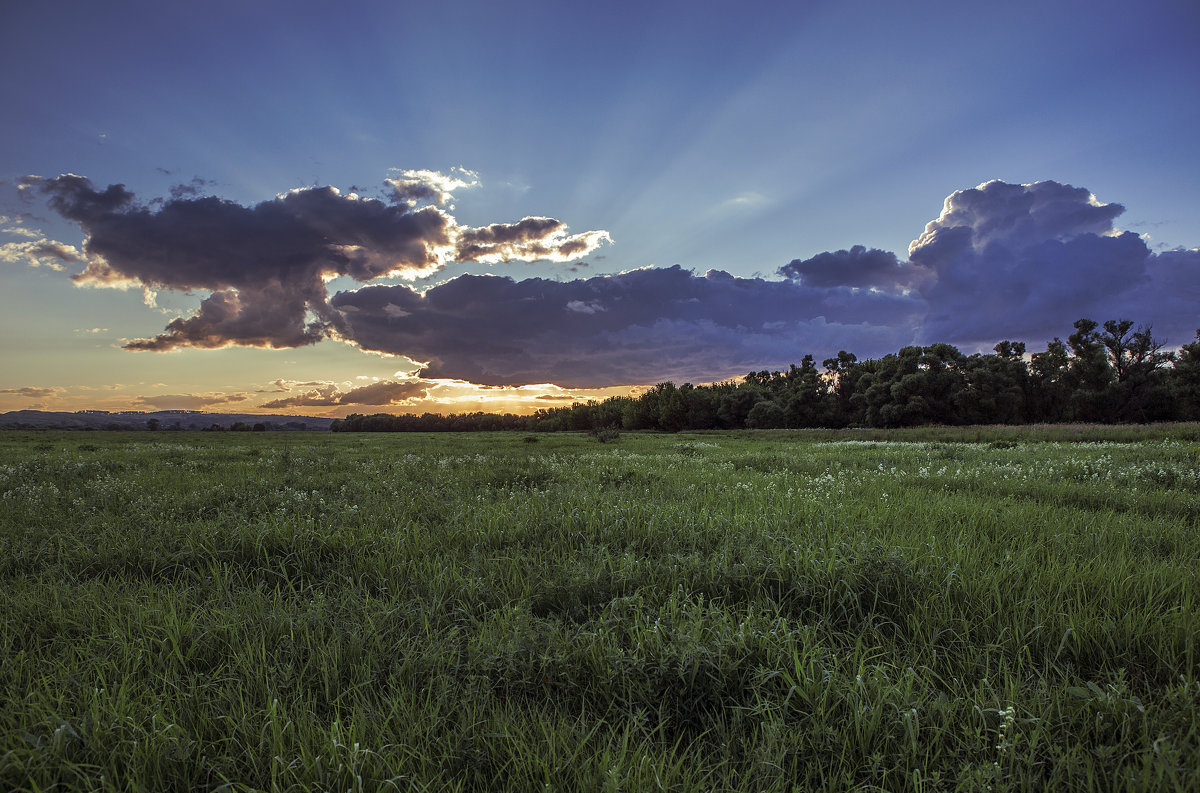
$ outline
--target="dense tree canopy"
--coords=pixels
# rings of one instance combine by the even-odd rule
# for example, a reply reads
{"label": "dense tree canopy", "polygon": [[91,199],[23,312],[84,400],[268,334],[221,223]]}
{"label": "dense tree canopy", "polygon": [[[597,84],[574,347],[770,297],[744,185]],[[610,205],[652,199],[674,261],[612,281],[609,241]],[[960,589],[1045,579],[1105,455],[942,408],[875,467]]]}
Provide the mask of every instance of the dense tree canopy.
{"label": "dense tree canopy", "polygon": [[352,415],[333,424],[333,431],[461,431],[466,430],[595,431],[612,428],[677,432],[683,429],[897,427],[931,424],[1007,424],[1074,421],[1107,423],[1200,420],[1200,333],[1177,352],[1167,351],[1148,326],[1135,327],[1132,320],[1110,320],[1101,325],[1091,319],[1079,319],[1065,342],[1056,336],[1043,351],[1027,355],[1024,342],[1000,341],[990,354],[966,355],[952,345],[909,346],[878,359],[860,361],[846,350],[824,361],[820,372],[809,354],[785,371],[753,371],[740,380],[704,385],[659,383],[638,397],[623,397],[540,410],[530,416],[477,413],[457,415]]}

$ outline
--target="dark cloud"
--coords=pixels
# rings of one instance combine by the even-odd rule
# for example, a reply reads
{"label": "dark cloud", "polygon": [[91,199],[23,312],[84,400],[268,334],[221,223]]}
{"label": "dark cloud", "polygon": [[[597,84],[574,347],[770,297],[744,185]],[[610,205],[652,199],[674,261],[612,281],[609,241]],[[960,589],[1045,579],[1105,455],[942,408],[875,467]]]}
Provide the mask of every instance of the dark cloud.
{"label": "dark cloud", "polygon": [[678,266],[566,282],[465,275],[421,293],[403,286],[375,286],[337,294],[330,303],[345,316],[344,336],[368,350],[402,354],[428,363],[424,376],[505,385],[546,382],[575,387],[650,382],[664,379],[702,381],[764,367],[781,367],[809,352],[842,348],[884,351],[911,340],[924,305],[905,296],[863,292],[858,295],[848,288],[814,289],[789,281],[736,278],[719,270],[700,276]]}
{"label": "dark cloud", "polygon": [[[147,351],[164,351],[183,346],[211,349],[234,345],[283,348],[313,344],[325,338],[341,319],[326,306],[324,291],[313,288],[306,290],[300,285],[289,285],[276,281],[263,288],[228,289],[215,292],[202,300],[198,311],[190,317],[175,319],[168,323],[165,332],[149,339],[135,339],[125,344],[125,349]],[[302,321],[307,316],[313,316],[309,322]]]}
{"label": "dark cloud", "polygon": [[1124,207],[1100,202],[1085,189],[1052,182],[1023,185],[992,182],[950,195],[941,213],[911,245],[907,262],[890,252],[860,246],[792,261],[779,270],[785,281],[736,278],[718,270],[701,277],[678,267],[566,282],[463,276],[421,294],[403,287],[371,287],[336,295],[331,304],[344,315],[344,336],[369,350],[404,354],[429,363],[424,375],[503,384],[553,382],[574,387],[671,379],[704,381],[746,370],[782,366],[809,351],[820,358],[843,348],[870,357],[916,341],[987,347],[1004,338],[1037,342],[1069,332],[1074,319],[1127,317],[1153,324],[1160,337],[1186,340],[1200,321],[1200,251],[1175,251],[1154,255],[1137,234],[1116,231],[1113,223]]}
{"label": "dark cloud", "polygon": [[1195,339],[1196,330],[1200,327],[1200,249],[1179,249],[1151,255],[1146,261],[1146,279],[1131,291],[1110,302],[1103,314],[1097,313],[1095,318],[1129,318],[1154,325],[1155,336],[1171,346],[1185,344]]}
{"label": "dark cloud", "polygon": [[[530,217],[512,224],[495,224],[479,229],[461,226],[443,210],[432,206],[414,208],[415,192],[399,204],[342,193],[331,187],[299,189],[249,207],[215,197],[194,197],[186,186],[158,206],[139,205],[130,191],[118,184],[99,191],[84,177],[68,174],[49,179],[28,176],[22,184],[39,187],[58,214],[79,223],[87,236],[83,249],[88,265],[73,278],[80,284],[210,292],[194,315],[175,319],[156,337],[128,342],[128,349],[162,351],[182,347],[216,348],[231,345],[290,347],[312,344],[342,330],[341,316],[329,307],[325,282],[342,275],[364,282],[384,276],[416,277],[438,270],[447,259],[474,261],[569,259],[588,253],[608,237],[602,230],[569,236],[560,220]],[[413,191],[422,184],[438,191],[439,203],[464,181],[430,172],[405,172]],[[196,193],[207,182],[193,180]]]}
{"label": "dark cloud", "polygon": [[264,403],[259,407],[272,409],[305,406],[365,405],[374,406],[381,406],[393,404],[425,395],[429,384],[419,381],[381,381],[342,392],[335,384],[323,384],[298,395],[282,398]]}
{"label": "dark cloud", "polygon": [[917,285],[927,277],[927,271],[908,262],[901,262],[893,252],[867,248],[857,245],[848,250],[841,250],[834,252],[824,252],[805,260],[796,259],[779,269],[779,274],[813,287],[830,287],[845,286],[859,288],[874,288],[896,292]]}
{"label": "dark cloud", "polygon": [[[570,235],[562,221],[542,216],[472,228],[460,225],[446,210],[454,190],[475,185],[473,174],[402,170],[385,182],[387,201],[320,187],[296,190],[252,206],[182,192],[158,206],[141,205],[121,184],[99,190],[81,176],[27,177],[21,187],[41,189],[57,212],[79,223],[87,235],[82,252],[47,241],[9,244],[4,253],[61,267],[86,260],[78,283],[206,292],[194,314],[171,321],[159,336],[131,341],[127,348],[146,350],[237,345],[296,347],[334,336],[366,349],[427,362],[422,375],[496,385],[547,383],[583,387],[676,380],[702,382],[759,369],[782,367],[810,352],[820,360],[844,348],[866,358],[912,343],[944,341],[966,347],[988,347],[1003,338],[1037,343],[1068,332],[1075,318],[1128,318],[1153,325],[1157,336],[1181,342],[1192,338],[1200,310],[1200,250],[1152,253],[1141,237],[1113,226],[1124,207],[1099,201],[1088,190],[1054,182],[1018,185],[995,181],[949,195],[940,214],[909,247],[907,261],[892,252],[858,246],[791,261],[778,270],[783,279],[738,278],[717,269],[701,276],[678,266],[566,281],[463,275],[422,292],[400,285],[369,285],[329,297],[325,283],[340,275],[368,283],[380,277],[428,275],[448,261],[569,260],[588,255],[609,237],[603,230]],[[426,384],[392,380],[346,391],[320,384],[263,406],[390,404],[416,396]]]}
{"label": "dark cloud", "polygon": [[[103,191],[96,191],[88,178],[72,174],[64,174],[41,183],[42,188],[50,197],[48,202],[51,208],[67,219],[77,221],[85,225],[130,206],[134,198],[134,194],[126,189],[123,184],[110,185]],[[22,184],[29,185],[35,184],[34,177],[26,177]]]}

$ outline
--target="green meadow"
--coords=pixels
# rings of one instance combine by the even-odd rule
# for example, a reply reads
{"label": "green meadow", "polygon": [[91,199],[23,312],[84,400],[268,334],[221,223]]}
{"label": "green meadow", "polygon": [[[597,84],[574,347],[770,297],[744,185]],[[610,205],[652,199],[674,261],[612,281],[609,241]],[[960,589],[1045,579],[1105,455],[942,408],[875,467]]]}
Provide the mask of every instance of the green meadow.
{"label": "green meadow", "polygon": [[535,791],[1192,791],[1200,789],[1200,425],[625,434],[603,443],[584,434],[0,433],[0,789],[16,791]]}

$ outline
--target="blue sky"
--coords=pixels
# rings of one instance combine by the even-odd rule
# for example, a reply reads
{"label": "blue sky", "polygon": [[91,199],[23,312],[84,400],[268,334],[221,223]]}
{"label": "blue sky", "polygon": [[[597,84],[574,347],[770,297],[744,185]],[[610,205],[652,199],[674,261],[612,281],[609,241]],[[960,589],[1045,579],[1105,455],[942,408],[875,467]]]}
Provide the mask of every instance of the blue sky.
{"label": "blue sky", "polygon": [[[1198,327],[1200,199],[1194,138],[1200,123],[1200,12],[1194,3],[703,3],[62,3],[51,0],[1,11],[0,201],[5,372],[0,377],[0,408],[171,407],[334,413],[400,410],[527,409],[668,379],[710,381],[847,349],[866,357],[932,338],[984,351],[1001,338],[1023,338],[1036,349],[1083,314],[1150,322],[1176,344]],[[399,240],[369,251],[365,201],[347,202],[351,191],[401,214],[445,217],[457,245],[430,247],[436,266],[355,277],[352,265],[321,264],[328,251],[283,277],[302,309],[278,314],[263,284],[276,239],[244,228],[289,209],[279,196],[297,189],[344,220],[357,258],[397,256]],[[240,206],[241,249],[195,251],[204,197]],[[525,217],[550,217],[565,224],[501,253],[471,256],[460,242],[495,223],[507,234]],[[385,179],[432,180],[416,171],[459,176],[451,197],[405,205]],[[93,196],[118,183],[133,197],[104,217],[84,213],[79,185],[54,180],[65,173],[86,177]],[[995,180],[992,189],[961,194],[942,237],[909,254],[949,196]],[[151,352],[125,349],[195,315],[214,292],[229,297]],[[248,274],[236,284],[212,274],[231,258]],[[560,243],[591,230],[583,255],[572,259]],[[76,218],[49,205],[70,187]],[[75,258],[48,257],[41,243],[73,246]],[[964,247],[947,246],[954,227],[974,234]],[[245,329],[259,315],[279,319],[269,331]],[[328,301],[310,297],[318,279],[327,282]],[[539,259],[548,239],[565,252]],[[174,187],[180,212],[163,214]]]}

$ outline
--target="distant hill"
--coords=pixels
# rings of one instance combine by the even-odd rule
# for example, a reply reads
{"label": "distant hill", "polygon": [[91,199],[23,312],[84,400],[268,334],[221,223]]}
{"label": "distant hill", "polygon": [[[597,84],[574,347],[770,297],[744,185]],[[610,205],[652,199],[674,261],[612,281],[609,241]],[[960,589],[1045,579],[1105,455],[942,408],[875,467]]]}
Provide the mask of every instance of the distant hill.
{"label": "distant hill", "polygon": [[181,429],[186,430],[207,429],[215,425],[227,430],[239,422],[249,425],[262,424],[270,431],[328,431],[334,419],[326,417],[248,414],[169,410],[146,412],[109,412],[103,411],[53,412],[34,410],[20,410],[0,414],[0,428],[7,429],[139,430],[148,430],[152,420],[157,420],[157,428],[161,430]]}

